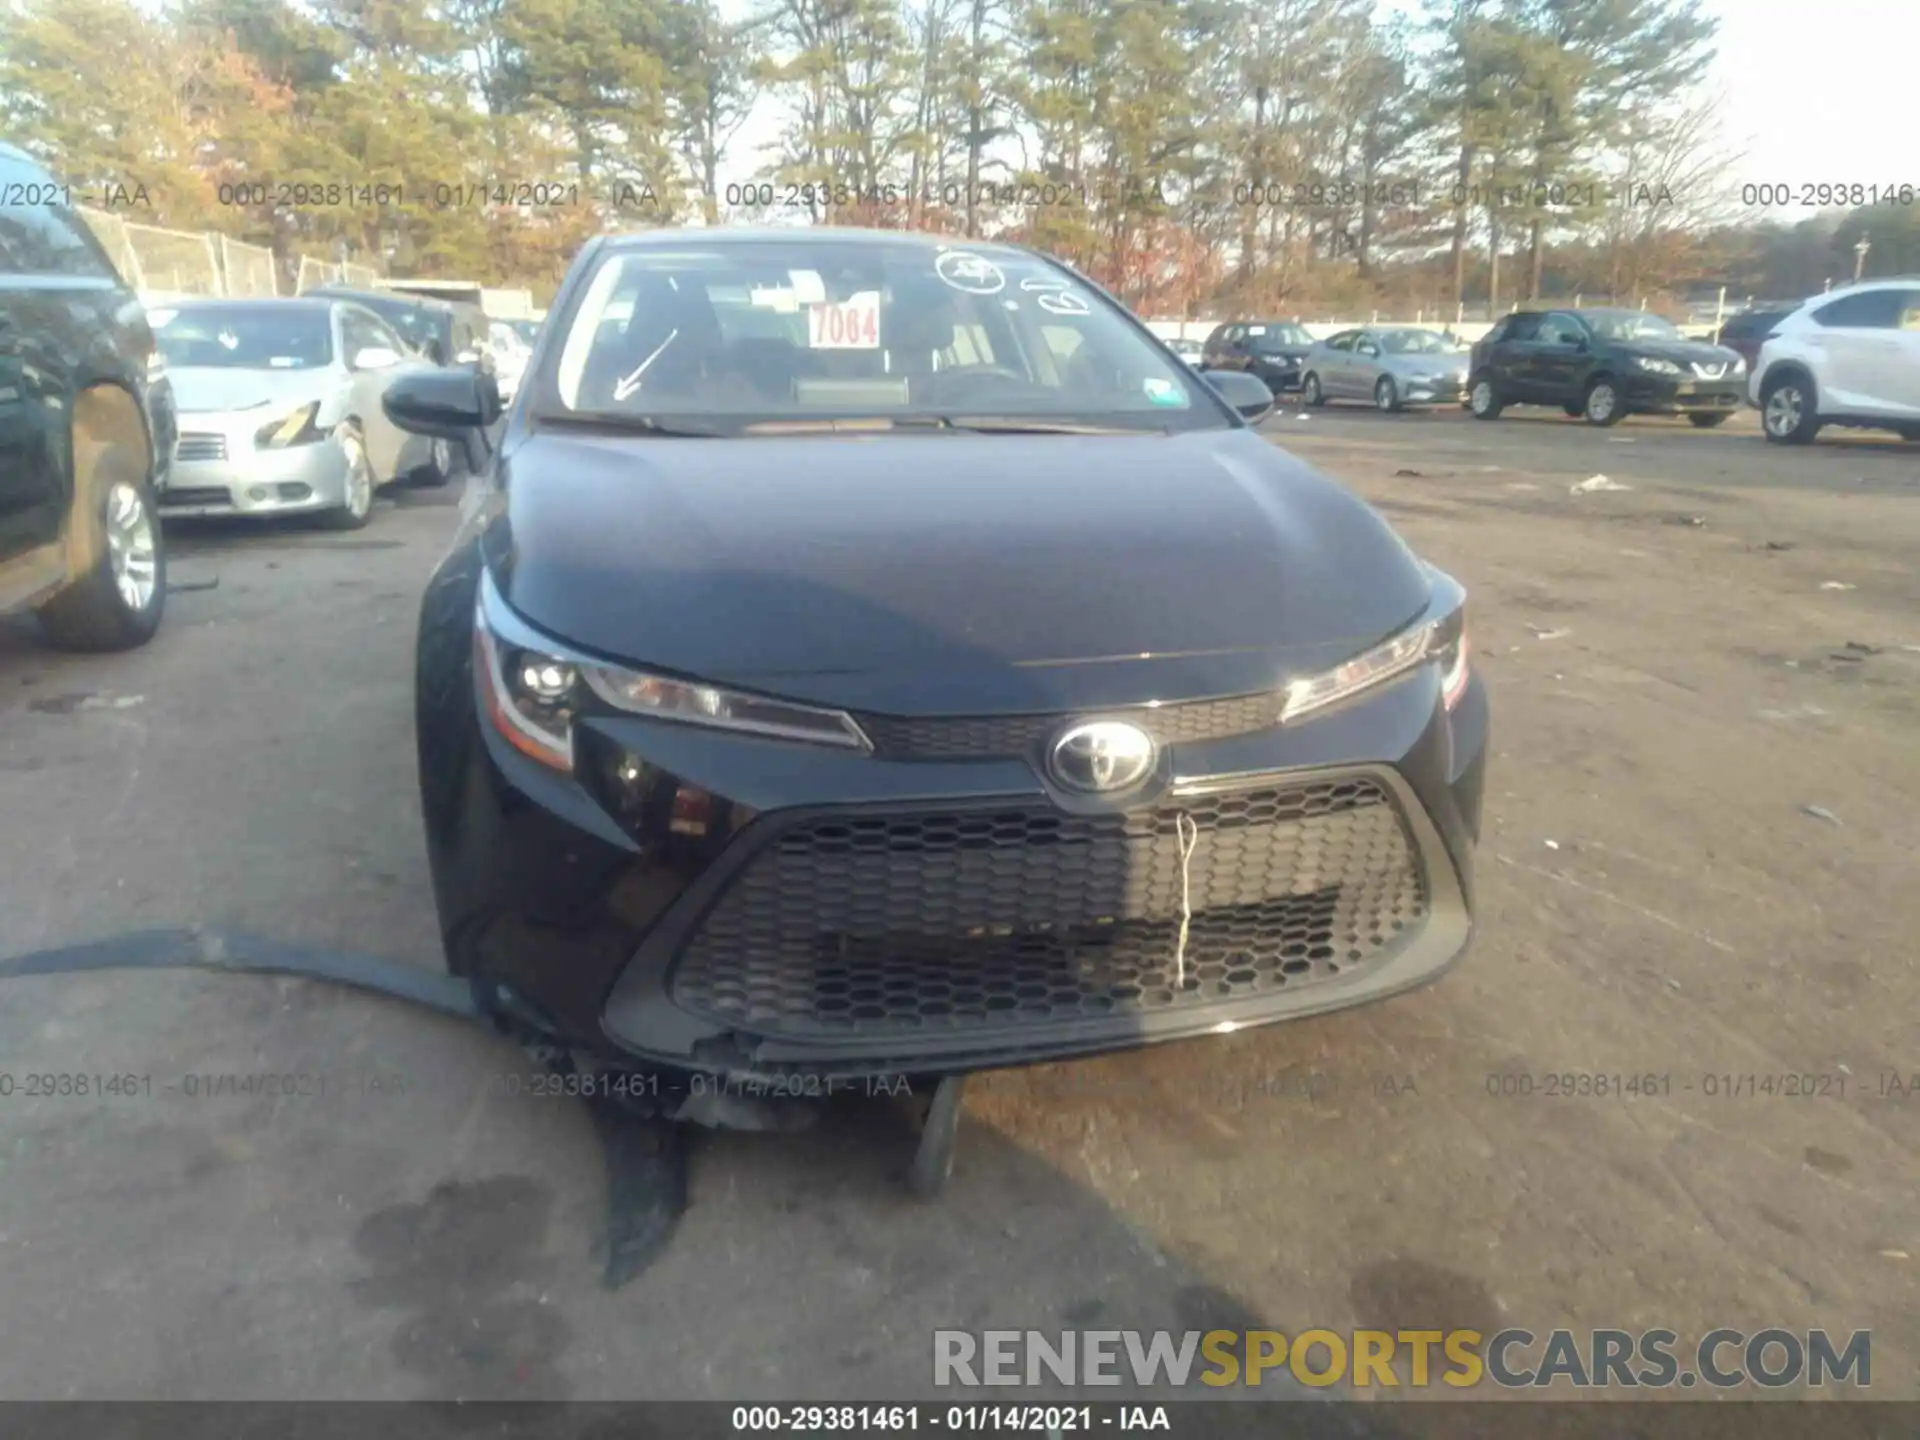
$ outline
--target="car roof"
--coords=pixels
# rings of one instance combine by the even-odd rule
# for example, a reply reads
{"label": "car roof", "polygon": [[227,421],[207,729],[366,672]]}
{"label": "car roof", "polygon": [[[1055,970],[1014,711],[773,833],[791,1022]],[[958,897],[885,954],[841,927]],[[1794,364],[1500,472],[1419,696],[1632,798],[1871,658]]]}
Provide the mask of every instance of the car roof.
{"label": "car roof", "polygon": [[30,167],[43,173],[48,173],[45,165],[27,152],[5,141],[0,141],[0,158]]}
{"label": "car roof", "polygon": [[224,309],[270,307],[278,310],[316,312],[330,310],[333,304],[346,297],[325,297],[311,299],[304,295],[293,297],[239,296],[195,296],[172,301],[155,308],[179,310],[201,307],[216,307]]}
{"label": "car roof", "polygon": [[1029,248],[1000,241],[971,240],[939,233],[848,227],[812,226],[808,227],[719,227],[696,230],[681,229],[636,231],[604,236],[601,244],[614,252],[682,248],[693,246],[747,247],[819,240],[870,246],[910,246],[931,251],[947,248],[963,248],[975,252],[1032,258],[1037,254]]}
{"label": "car roof", "polygon": [[302,293],[340,299],[349,299],[366,302],[385,302],[419,307],[425,309],[453,309],[451,304],[438,298],[401,292],[370,290],[334,285],[322,285]]}

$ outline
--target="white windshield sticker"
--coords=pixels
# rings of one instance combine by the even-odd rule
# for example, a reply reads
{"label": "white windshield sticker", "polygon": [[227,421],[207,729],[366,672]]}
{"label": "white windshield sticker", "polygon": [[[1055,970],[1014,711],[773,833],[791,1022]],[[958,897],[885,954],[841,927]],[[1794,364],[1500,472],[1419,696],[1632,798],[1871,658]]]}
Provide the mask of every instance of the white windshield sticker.
{"label": "white windshield sticker", "polygon": [[801,303],[797,290],[784,287],[755,287],[750,291],[749,302],[753,307],[770,309],[778,313],[798,313]]}
{"label": "white windshield sticker", "polygon": [[1054,315],[1067,316],[1084,316],[1091,313],[1091,309],[1083,297],[1071,291],[1045,291],[1037,296],[1037,302],[1040,308]]}
{"label": "white windshield sticker", "polygon": [[966,251],[946,251],[939,256],[934,266],[940,279],[954,289],[977,295],[995,295],[1005,287],[1005,276],[997,265],[983,257]]}
{"label": "white windshield sticker", "polygon": [[880,294],[877,290],[857,293],[838,303],[822,303],[808,307],[809,331],[809,347],[813,349],[880,349]]}
{"label": "white windshield sticker", "polygon": [[799,304],[808,306],[825,303],[827,296],[823,279],[817,272],[809,270],[790,270],[788,274],[793,292]]}

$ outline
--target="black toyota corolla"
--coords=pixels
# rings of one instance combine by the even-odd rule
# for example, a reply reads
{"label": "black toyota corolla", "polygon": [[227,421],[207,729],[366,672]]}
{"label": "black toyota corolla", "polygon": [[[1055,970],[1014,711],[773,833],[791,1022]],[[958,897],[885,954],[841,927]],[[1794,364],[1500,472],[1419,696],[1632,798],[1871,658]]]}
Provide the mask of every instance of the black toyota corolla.
{"label": "black toyota corolla", "polygon": [[[1025,249],[895,232],[696,230],[596,239],[571,267],[494,452],[471,483],[464,526],[424,599],[418,656],[418,739],[431,870],[449,964],[499,1017],[598,1066],[685,1077],[937,1077],[1263,1024],[1377,999],[1434,978],[1466,947],[1488,721],[1484,690],[1470,665],[1462,586],[1415,556],[1367,504],[1257,435],[1236,408],[1246,376],[1203,380],[1078,272]],[[395,382],[386,405],[400,423],[432,435],[489,427],[499,404],[481,378],[439,371]]]}

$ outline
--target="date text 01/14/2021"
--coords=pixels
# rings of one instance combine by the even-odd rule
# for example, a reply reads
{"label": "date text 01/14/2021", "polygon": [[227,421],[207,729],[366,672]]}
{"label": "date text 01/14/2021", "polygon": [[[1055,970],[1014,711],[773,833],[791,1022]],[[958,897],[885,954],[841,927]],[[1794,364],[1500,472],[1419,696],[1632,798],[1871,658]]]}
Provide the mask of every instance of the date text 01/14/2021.
{"label": "date text 01/14/2021", "polygon": [[784,1434],[864,1434],[929,1432],[1004,1432],[1043,1435],[1086,1434],[1098,1431],[1148,1431],[1174,1433],[1168,1406],[1131,1403],[1063,1405],[974,1403],[953,1405],[908,1403],[904,1404],[835,1404],[745,1405],[733,1407],[730,1426],[735,1433]]}
{"label": "date text 01/14/2021", "polygon": [[1486,1093],[1497,1098],[1580,1098],[1625,1099],[1695,1095],[1708,1099],[1765,1098],[1800,1099],[1863,1099],[1902,1100],[1920,1095],[1920,1075],[1887,1070],[1857,1074],[1845,1069],[1833,1072],[1709,1072],[1677,1076],[1671,1072],[1551,1072],[1547,1073],[1515,1072],[1489,1073],[1485,1078]]}

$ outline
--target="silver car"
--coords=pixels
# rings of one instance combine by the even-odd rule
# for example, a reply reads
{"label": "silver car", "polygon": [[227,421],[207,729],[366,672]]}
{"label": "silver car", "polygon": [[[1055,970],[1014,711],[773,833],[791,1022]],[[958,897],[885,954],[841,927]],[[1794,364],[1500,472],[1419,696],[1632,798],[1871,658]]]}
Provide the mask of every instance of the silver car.
{"label": "silver car", "polygon": [[158,348],[165,355],[178,406],[180,434],[171,473],[157,500],[162,515],[267,515],[314,512],[336,528],[358,529],[370,519],[376,488],[403,475],[443,484],[453,466],[450,443],[407,434],[387,420],[381,401],[386,388],[400,375],[435,367],[412,352],[382,317],[361,305],[337,299],[186,300],[151,312]]}
{"label": "silver car", "polygon": [[1302,396],[1307,405],[1316,406],[1331,400],[1365,400],[1381,411],[1395,412],[1410,406],[1459,403],[1463,394],[1471,352],[1449,336],[1423,327],[1367,327],[1344,331],[1317,342],[1302,365]]}

